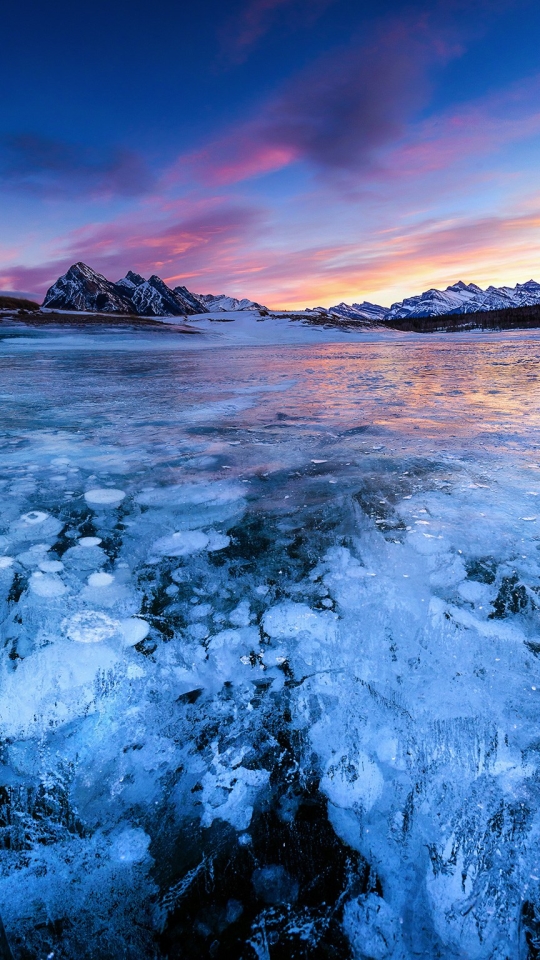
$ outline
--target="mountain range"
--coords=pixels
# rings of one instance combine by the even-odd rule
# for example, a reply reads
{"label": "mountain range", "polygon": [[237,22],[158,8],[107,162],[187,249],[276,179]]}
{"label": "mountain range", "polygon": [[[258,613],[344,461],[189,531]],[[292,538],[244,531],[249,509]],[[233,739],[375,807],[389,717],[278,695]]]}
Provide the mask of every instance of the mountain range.
{"label": "mountain range", "polygon": [[153,274],[148,280],[133,271],[128,271],[125,277],[116,282],[111,282],[82,262],[77,262],[48,289],[43,304],[43,308],[71,311],[86,311],[90,312],[132,314],[140,316],[181,316],[237,310],[265,310],[263,306],[247,299],[240,300],[224,295],[200,295],[192,293],[184,286],[168,287],[162,279]]}
{"label": "mountain range", "polygon": [[462,280],[450,286],[443,291],[432,288],[420,294],[392,304],[389,308],[368,302],[348,304],[342,303],[327,309],[320,307],[314,308],[317,313],[325,312],[330,316],[350,321],[369,321],[378,323],[407,318],[416,318],[482,312],[540,304],[540,284],[533,280],[512,287],[499,287],[490,286],[484,290],[473,283],[466,284]]}
{"label": "mountain range", "polygon": [[[156,274],[147,279],[132,271],[119,281],[113,283],[80,261],[75,264],[50,287],[43,302],[44,308],[71,311],[135,314],[141,316],[183,316],[209,313],[253,310],[266,313],[268,309],[255,301],[220,295],[191,293],[185,286],[169,287]],[[513,287],[489,287],[485,290],[473,283],[457,282],[442,291],[434,288],[386,307],[368,302],[347,304],[343,302],[329,308],[320,307],[306,308],[305,314],[319,320],[326,318],[334,322],[354,323],[362,326],[390,322],[394,320],[482,312],[540,304],[540,283],[531,280]]]}

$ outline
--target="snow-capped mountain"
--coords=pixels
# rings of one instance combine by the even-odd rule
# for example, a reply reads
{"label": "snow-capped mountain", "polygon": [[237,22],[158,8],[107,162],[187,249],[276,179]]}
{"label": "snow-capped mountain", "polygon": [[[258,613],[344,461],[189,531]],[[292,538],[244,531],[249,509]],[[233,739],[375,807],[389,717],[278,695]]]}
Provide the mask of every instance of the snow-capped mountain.
{"label": "snow-capped mountain", "polygon": [[205,305],[193,294],[191,294],[185,287],[169,288],[159,276],[153,275],[147,280],[130,270],[125,278],[121,279],[115,286],[124,290],[129,298],[136,313],[142,316],[176,316],[202,313],[207,312]]}
{"label": "snow-capped mountain", "polygon": [[55,309],[81,311],[95,311],[109,313],[133,313],[133,305],[124,289],[112,283],[83,263],[79,262],[71,266],[68,271],[55,282],[48,290],[43,303],[44,307]]}
{"label": "snow-capped mountain", "polygon": [[181,316],[230,311],[265,310],[264,306],[247,299],[239,299],[224,295],[200,295],[192,293],[184,286],[178,286],[171,290],[159,276],[153,275],[147,280],[133,271],[128,271],[125,277],[115,283],[108,280],[81,262],[75,264],[48,289],[42,307],[65,310],[137,314],[141,316]]}
{"label": "snow-capped mountain", "polygon": [[533,280],[512,287],[503,286],[499,288],[491,286],[484,290],[474,283],[467,284],[461,281],[449,286],[443,291],[432,288],[420,294],[395,303],[388,308],[366,302],[349,305],[343,302],[329,308],[315,308],[318,313],[325,313],[329,316],[345,320],[369,321],[378,323],[398,319],[472,313],[540,304],[540,284]]}
{"label": "snow-capped mountain", "polygon": [[116,283],[112,283],[83,263],[74,264],[48,291],[42,306],[47,308],[80,311],[91,311],[134,314],[142,316],[178,316],[208,312],[202,301],[184,287],[178,287],[172,290],[156,274],[147,279],[131,271],[122,279]]}
{"label": "snow-capped mountain", "polygon": [[239,299],[222,294],[218,295],[206,294],[198,295],[198,299],[202,301],[209,312],[241,311],[258,310],[266,310],[267,308],[260,304],[247,298]]}

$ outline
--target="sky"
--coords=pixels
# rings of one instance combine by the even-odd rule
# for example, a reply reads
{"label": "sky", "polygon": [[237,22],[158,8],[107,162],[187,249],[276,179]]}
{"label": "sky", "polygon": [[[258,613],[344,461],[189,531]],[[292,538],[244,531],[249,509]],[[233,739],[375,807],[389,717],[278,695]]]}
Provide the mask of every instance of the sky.
{"label": "sky", "polygon": [[486,286],[540,279],[540,5],[537,0],[454,0],[423,2],[392,0],[153,0],[68,0],[21,0],[4,6],[0,76],[0,289],[23,291],[42,297],[49,285],[79,259],[114,281],[131,269],[198,292],[250,297],[271,307],[297,308],[367,300],[386,305],[433,286],[444,287],[460,279]]}

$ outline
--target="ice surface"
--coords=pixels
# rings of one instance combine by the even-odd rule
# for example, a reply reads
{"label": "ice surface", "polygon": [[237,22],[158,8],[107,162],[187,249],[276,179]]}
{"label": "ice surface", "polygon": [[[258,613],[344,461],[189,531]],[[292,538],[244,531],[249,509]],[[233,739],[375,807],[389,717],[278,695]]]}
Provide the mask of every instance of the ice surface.
{"label": "ice surface", "polygon": [[154,340],[147,335],[96,336],[14,335],[0,345],[4,391],[0,501],[0,606],[3,655],[0,664],[0,913],[14,958],[227,957],[440,958],[444,960],[535,960],[540,927],[539,824],[540,605],[538,391],[540,339],[535,333],[401,339],[247,345],[215,334],[214,349],[173,340],[167,331]]}

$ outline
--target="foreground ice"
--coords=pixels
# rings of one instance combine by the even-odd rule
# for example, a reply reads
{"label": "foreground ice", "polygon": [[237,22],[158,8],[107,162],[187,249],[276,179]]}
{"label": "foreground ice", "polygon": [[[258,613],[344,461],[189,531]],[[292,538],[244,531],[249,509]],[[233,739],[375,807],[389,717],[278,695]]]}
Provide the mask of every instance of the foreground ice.
{"label": "foreground ice", "polygon": [[53,333],[3,342],[3,465],[0,487],[0,582],[3,655],[0,682],[0,913],[14,958],[277,957],[533,959],[540,951],[539,789],[540,643],[540,463],[537,440],[539,339],[532,334],[424,340],[201,349],[179,345],[168,353],[141,334],[112,355],[103,339],[75,353]]}

